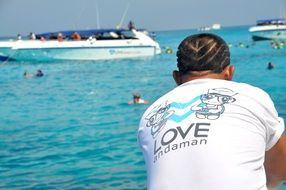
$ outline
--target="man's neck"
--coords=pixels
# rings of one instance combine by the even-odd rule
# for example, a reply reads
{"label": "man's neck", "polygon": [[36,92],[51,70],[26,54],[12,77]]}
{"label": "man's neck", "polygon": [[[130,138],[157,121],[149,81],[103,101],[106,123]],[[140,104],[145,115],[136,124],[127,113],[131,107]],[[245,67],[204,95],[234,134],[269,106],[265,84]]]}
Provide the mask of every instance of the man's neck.
{"label": "man's neck", "polygon": [[186,74],[188,75],[183,75],[181,79],[183,80],[180,82],[184,83],[192,80],[200,79],[204,79],[208,78],[213,79],[217,79],[228,80],[220,73],[200,73],[199,75],[195,75],[189,74],[191,75]]}

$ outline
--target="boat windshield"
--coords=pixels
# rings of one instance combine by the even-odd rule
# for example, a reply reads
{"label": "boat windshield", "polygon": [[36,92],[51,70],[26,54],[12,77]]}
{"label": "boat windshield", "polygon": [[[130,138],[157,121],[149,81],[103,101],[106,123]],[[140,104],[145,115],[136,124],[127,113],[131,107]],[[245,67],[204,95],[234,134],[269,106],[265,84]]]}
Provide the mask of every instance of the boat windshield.
{"label": "boat windshield", "polygon": [[[136,35],[133,31],[129,30],[123,30],[118,29],[114,30],[98,30],[80,31],[76,31],[80,36],[82,40],[86,40],[90,38],[90,37],[95,38],[98,40],[111,40],[130,39],[137,39]],[[36,36],[38,40],[39,39],[42,37],[45,37],[43,38],[51,40],[55,40],[58,38],[58,34],[61,33],[64,39],[67,40],[71,40],[73,39],[72,35],[73,35],[75,31],[62,31],[64,32],[49,33],[39,34]]]}
{"label": "boat windshield", "polygon": [[265,25],[284,25],[286,24],[286,20],[284,19],[269,19],[267,20],[258,20],[257,23],[258,26]]}

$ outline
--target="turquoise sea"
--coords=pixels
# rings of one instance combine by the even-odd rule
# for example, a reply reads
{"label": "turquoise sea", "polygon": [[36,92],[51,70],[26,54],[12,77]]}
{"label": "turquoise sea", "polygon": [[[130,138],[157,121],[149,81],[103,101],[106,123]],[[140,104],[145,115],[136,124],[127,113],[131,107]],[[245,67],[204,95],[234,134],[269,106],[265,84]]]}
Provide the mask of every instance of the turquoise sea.
{"label": "turquoise sea", "polygon": [[[187,36],[199,32],[196,30],[158,31],[156,38],[163,49],[162,54],[151,58],[107,61],[81,62],[32,63],[28,62],[0,62],[0,189],[9,190],[51,189],[78,190],[88,189],[101,190],[146,190],[146,176],[143,157],[137,142],[137,128],[141,116],[148,105],[128,105],[127,102],[132,99],[132,93],[139,92],[143,98],[152,102],[176,86],[171,74],[176,67],[176,60],[175,51],[181,40]],[[270,42],[258,42],[253,45],[247,26],[231,27],[216,31],[210,31],[221,35],[231,46],[232,62],[236,67],[236,72],[234,80],[249,83],[265,90],[271,95],[280,115],[286,120],[286,48],[275,49],[270,46]],[[35,73],[37,69],[41,69],[45,77],[37,78],[24,78],[22,74],[26,71]],[[274,70],[266,70],[267,64],[270,60],[275,66]],[[172,48],[174,52],[170,54],[164,53],[166,47]],[[279,188],[286,190],[286,184]]]}

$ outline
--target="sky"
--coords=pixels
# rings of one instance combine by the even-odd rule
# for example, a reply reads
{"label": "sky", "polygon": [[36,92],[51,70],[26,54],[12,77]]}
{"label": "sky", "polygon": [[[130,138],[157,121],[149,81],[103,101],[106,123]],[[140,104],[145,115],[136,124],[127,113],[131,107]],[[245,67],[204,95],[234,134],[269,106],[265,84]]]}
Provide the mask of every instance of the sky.
{"label": "sky", "polygon": [[69,30],[103,28],[114,28],[119,25],[126,27],[129,20],[133,21],[137,28],[144,28],[150,31],[158,31],[188,29],[193,29],[218,23],[223,27],[249,25],[255,24],[256,20],[281,17],[286,15],[286,8],[286,0],[76,0],[0,0],[0,36],[16,36],[18,33],[24,35],[33,32],[37,33],[58,31],[63,30]]}

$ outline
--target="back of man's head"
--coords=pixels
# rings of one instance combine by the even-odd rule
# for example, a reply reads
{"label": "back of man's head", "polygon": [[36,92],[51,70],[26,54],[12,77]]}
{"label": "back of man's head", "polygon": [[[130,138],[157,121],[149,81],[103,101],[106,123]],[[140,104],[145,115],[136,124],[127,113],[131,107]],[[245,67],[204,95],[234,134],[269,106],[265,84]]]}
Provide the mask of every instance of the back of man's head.
{"label": "back of man's head", "polygon": [[200,34],[192,35],[184,39],[181,43],[178,48],[177,55],[177,66],[181,74],[185,74],[194,71],[211,71],[215,73],[221,73],[224,69],[224,68],[230,64],[230,54],[228,46],[224,40],[217,35],[205,33]]}

